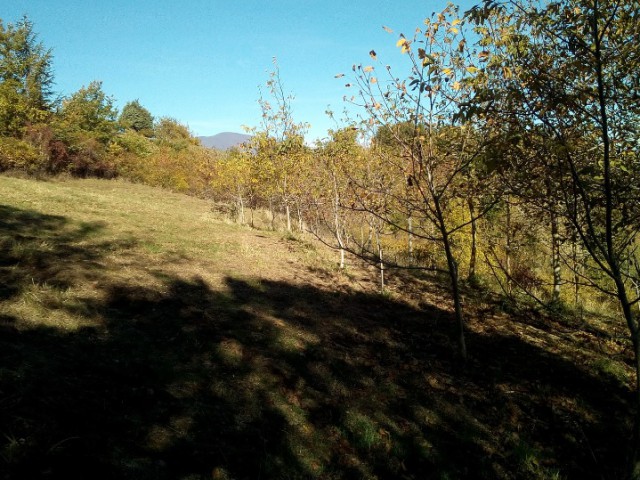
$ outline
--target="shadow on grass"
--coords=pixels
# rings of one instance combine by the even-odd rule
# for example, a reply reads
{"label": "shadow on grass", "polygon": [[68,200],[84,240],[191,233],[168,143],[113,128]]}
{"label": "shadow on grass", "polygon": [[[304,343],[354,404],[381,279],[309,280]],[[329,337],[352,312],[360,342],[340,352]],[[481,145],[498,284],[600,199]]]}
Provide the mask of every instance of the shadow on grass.
{"label": "shadow on grass", "polygon": [[[464,368],[457,362],[449,337],[454,323],[448,312],[433,307],[420,311],[377,295],[351,294],[261,279],[226,278],[225,288],[213,289],[202,278],[184,279],[163,275],[161,287],[131,286],[100,278],[104,296],[83,299],[85,310],[101,320],[99,326],[68,332],[53,328],[16,329],[17,320],[7,315],[0,318],[0,468],[2,478],[131,479],[384,478],[546,478],[558,470],[566,478],[616,478],[624,456],[628,392],[612,379],[599,377],[556,354],[506,334],[468,335],[473,361]],[[62,286],[84,281],[88,275],[99,276],[100,255],[110,246],[89,242],[85,249],[76,246],[101,228],[97,225],[82,229],[61,218],[4,209],[0,232],[6,248],[0,254],[4,297],[23,288],[23,274],[48,282],[50,277],[66,279]],[[47,249],[37,246],[48,237]],[[73,275],[64,274],[73,264]]]}

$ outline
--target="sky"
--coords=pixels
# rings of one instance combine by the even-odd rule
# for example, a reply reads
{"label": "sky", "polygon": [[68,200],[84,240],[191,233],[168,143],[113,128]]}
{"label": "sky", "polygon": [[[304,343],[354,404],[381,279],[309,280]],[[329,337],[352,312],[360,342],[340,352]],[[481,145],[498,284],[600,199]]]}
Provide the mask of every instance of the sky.
{"label": "sky", "polygon": [[[353,64],[370,64],[369,50],[376,50],[380,63],[395,66],[406,62],[395,45],[400,33],[410,36],[433,11],[441,11],[447,4],[444,0],[419,1],[343,0],[182,0],[116,0],[104,1],[70,0],[1,0],[0,17],[5,24],[14,23],[26,14],[33,23],[40,42],[53,51],[53,68],[56,93],[68,96],[94,80],[103,81],[102,87],[120,109],[128,102],[136,99],[156,117],[169,116],[186,124],[195,135],[204,136],[228,131],[243,132],[243,125],[259,127],[261,114],[258,102],[260,86],[264,87],[276,57],[285,92],[294,96],[292,108],[295,121],[311,123],[306,142],[327,137],[327,130],[339,126],[324,113],[330,108],[338,118],[346,106],[342,96],[355,93],[345,87]],[[472,0],[463,0],[461,10],[471,7]],[[393,29],[393,34],[385,32],[383,25]],[[335,79],[338,73],[346,73],[345,78]]]}

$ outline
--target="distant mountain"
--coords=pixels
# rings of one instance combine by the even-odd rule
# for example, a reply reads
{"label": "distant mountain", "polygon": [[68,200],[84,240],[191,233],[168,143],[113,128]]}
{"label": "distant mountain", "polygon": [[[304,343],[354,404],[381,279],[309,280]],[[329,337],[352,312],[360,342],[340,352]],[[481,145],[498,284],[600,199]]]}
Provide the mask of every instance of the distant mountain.
{"label": "distant mountain", "polygon": [[252,137],[249,135],[230,132],[225,132],[210,136],[203,136],[197,137],[203,146],[220,150],[226,150],[232,147],[240,145],[248,141]]}

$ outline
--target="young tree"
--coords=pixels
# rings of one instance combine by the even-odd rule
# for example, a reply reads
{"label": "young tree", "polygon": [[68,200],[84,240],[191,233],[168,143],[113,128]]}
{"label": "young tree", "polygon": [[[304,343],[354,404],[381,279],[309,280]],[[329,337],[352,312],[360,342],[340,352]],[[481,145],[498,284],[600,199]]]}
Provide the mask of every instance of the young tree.
{"label": "young tree", "polygon": [[0,19],[0,135],[20,136],[25,125],[43,122],[50,113],[53,101],[52,96],[53,77],[52,68],[52,52],[37,41],[37,36],[33,29],[33,23],[25,16],[14,25],[10,23],[5,26]]}
{"label": "young tree", "polygon": [[246,222],[245,210],[248,205],[251,214],[250,225],[253,226],[253,202],[254,204],[252,185],[251,157],[250,153],[243,150],[234,148],[227,152],[219,158],[215,165],[215,175],[213,175],[211,181],[214,191],[221,193],[224,199],[232,199],[235,204],[236,221],[242,224]]}
{"label": "young tree", "polygon": [[272,228],[275,228],[275,202],[281,202],[284,208],[287,231],[292,232],[291,209],[300,193],[301,173],[305,171],[303,165],[310,157],[308,150],[304,144],[304,134],[308,128],[307,124],[294,122],[291,104],[294,96],[285,94],[277,62],[274,57],[274,70],[266,84],[272,101],[260,97],[259,102],[262,112],[262,125],[260,131],[254,128],[248,130],[253,134],[247,149],[254,152],[254,168],[262,195],[268,203],[272,214]]}
{"label": "young tree", "polygon": [[[474,77],[477,70],[461,29],[463,22],[458,16],[457,8],[450,4],[441,12],[425,20],[425,27],[409,39],[402,35],[396,44],[410,61],[411,74],[404,80],[396,77],[388,66],[378,76],[375,66],[354,66],[361,102],[367,113],[366,124],[373,128],[383,127],[396,144],[395,151],[383,148],[374,149],[381,162],[380,174],[368,180],[355,180],[351,183],[359,190],[357,207],[370,213],[394,230],[409,232],[415,237],[440,245],[445,259],[444,273],[448,274],[457,324],[460,354],[465,360],[467,355],[458,263],[454,246],[454,238],[475,219],[483,215],[491,206],[491,201],[470,220],[460,220],[454,213],[473,193],[470,187],[477,182],[469,181],[472,176],[488,173],[481,164],[488,140],[480,136],[476,126],[458,113],[462,105],[469,100]],[[490,186],[489,176],[485,175],[484,184]],[[370,56],[377,61],[377,56],[373,50]]]}
{"label": "young tree", "polygon": [[102,81],[92,81],[88,86],[83,87],[62,103],[61,116],[66,128],[72,132],[80,132],[93,138],[103,144],[107,144],[112,139],[116,132],[116,122],[117,112],[114,106],[114,101],[112,97],[106,95],[102,89]]}
{"label": "young tree", "polygon": [[348,184],[350,178],[354,176],[353,172],[363,167],[364,151],[362,146],[358,144],[358,129],[353,126],[329,132],[330,140],[319,143],[315,151],[315,171],[313,175],[314,179],[307,190],[308,203],[313,206],[313,228],[312,233],[323,242],[330,243],[324,240],[324,232],[329,232],[333,240],[329,245],[338,249],[340,254],[339,269],[345,268],[345,253],[349,250],[350,224],[350,210],[346,208],[351,202],[349,195],[350,191]]}
{"label": "young tree", "polygon": [[638,301],[632,287],[640,278],[635,262],[640,226],[640,164],[639,160],[640,90],[640,2],[611,0],[567,0],[542,5],[536,2],[513,0],[502,3],[489,1],[471,10],[470,15],[476,22],[489,58],[484,73],[487,81],[478,98],[498,106],[492,113],[517,125],[522,136],[530,136],[532,121],[544,137],[545,148],[553,151],[553,167],[564,216],[591,257],[590,268],[583,273],[593,287],[617,299],[634,350],[636,373],[636,421],[629,471],[629,478],[640,478],[640,320],[632,308]]}

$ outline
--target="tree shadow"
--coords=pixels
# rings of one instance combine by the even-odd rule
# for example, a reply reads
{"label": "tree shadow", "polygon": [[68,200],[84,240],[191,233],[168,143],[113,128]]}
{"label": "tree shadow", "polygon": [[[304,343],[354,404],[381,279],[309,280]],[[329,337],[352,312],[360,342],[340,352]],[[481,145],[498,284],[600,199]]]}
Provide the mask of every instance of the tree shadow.
{"label": "tree shadow", "polygon": [[[465,367],[458,362],[450,337],[455,322],[448,311],[432,306],[419,310],[379,295],[326,290],[312,286],[257,279],[227,278],[223,286],[214,288],[202,279],[161,275],[156,286],[136,286],[102,278],[99,266],[104,245],[83,243],[99,225],[82,230],[62,218],[3,209],[2,233],[15,242],[46,234],[54,240],[48,249],[19,257],[11,248],[0,251],[0,266],[48,282],[50,274],[72,285],[93,275],[100,280],[102,295],[82,298],[83,309],[101,321],[73,332],[51,327],[17,328],[17,319],[5,314],[0,319],[0,466],[5,478],[184,479],[209,478],[540,478],[556,469],[568,478],[615,478],[624,455],[629,390],[611,378],[598,376],[583,366],[513,335],[469,333],[469,347],[474,359]],[[24,285],[20,275],[3,269],[5,294],[16,295]],[[78,264],[72,275],[63,273],[71,261]]]}
{"label": "tree shadow", "polygon": [[26,210],[0,205],[0,300],[7,300],[18,295],[31,285],[46,284],[60,288],[67,288],[96,278],[101,267],[100,258],[107,252],[117,248],[128,248],[132,243],[124,241],[114,242],[92,241],[105,227],[104,223],[98,222],[75,223],[62,216],[46,215],[33,210]]}

